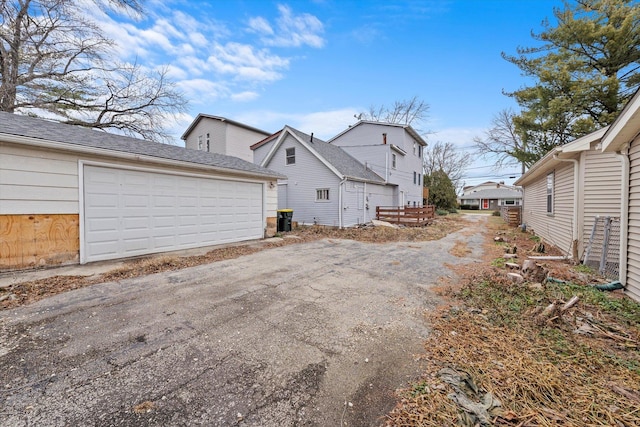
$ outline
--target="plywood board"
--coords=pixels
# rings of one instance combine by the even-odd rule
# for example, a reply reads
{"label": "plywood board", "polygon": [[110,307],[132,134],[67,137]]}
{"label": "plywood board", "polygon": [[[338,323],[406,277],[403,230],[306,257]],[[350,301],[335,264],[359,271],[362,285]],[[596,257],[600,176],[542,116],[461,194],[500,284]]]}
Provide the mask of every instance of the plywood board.
{"label": "plywood board", "polygon": [[79,260],[79,216],[75,214],[47,215],[38,214],[36,215],[0,215],[0,270],[16,269],[75,262]]}

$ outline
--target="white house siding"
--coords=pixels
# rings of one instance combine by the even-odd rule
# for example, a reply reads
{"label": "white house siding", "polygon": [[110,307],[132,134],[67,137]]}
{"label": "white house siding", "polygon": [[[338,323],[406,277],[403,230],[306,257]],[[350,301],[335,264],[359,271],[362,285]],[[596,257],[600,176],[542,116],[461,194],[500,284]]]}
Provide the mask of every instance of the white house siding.
{"label": "white house siding", "polygon": [[614,153],[604,153],[597,151],[588,151],[583,153],[581,173],[581,180],[583,187],[581,205],[583,210],[582,221],[582,246],[579,253],[583,251],[588,243],[596,215],[605,216],[620,217],[620,212],[622,163]]}
{"label": "white house siding", "polygon": [[629,295],[637,301],[640,301],[640,139],[637,139],[632,142],[629,153],[630,163],[629,189],[628,226],[627,261],[627,269],[626,290]]}
{"label": "white house siding", "polygon": [[[371,169],[390,183],[398,185],[396,193],[397,197],[396,205],[414,204],[421,206],[423,201],[422,192],[422,170],[423,165],[417,142],[402,127],[363,123],[353,128],[331,141],[332,144],[339,146],[363,164],[368,164]],[[401,154],[391,148],[392,144],[405,151],[406,155]],[[392,168],[392,154],[396,154],[396,168]],[[387,144],[383,144],[383,133],[387,134],[386,138]],[[416,173],[418,181],[414,182],[414,172]],[[417,148],[414,154],[414,142]]]}
{"label": "white house siding", "polygon": [[227,148],[226,141],[226,124],[218,120],[202,118],[198,123],[190,132],[185,141],[185,148],[199,150],[199,137],[202,136],[203,146],[202,150],[206,150],[206,134],[209,133],[210,139],[209,151],[215,153],[226,154],[225,152]]}
{"label": "white house siding", "polygon": [[252,162],[255,164],[260,165],[270,151],[273,145],[276,142],[277,138],[273,138],[272,140],[258,147],[253,150],[253,157]]}
{"label": "white house siding", "polygon": [[[37,215],[53,217],[58,216],[64,218],[54,223],[55,227],[62,223],[66,234],[76,234],[76,245],[78,237],[78,220],[80,213],[79,167],[80,161],[128,168],[163,171],[178,174],[199,175],[225,179],[225,174],[217,173],[213,174],[199,168],[194,169],[180,166],[155,165],[118,159],[107,156],[87,155],[57,150],[50,150],[3,142],[0,142],[0,232],[10,232],[8,223],[14,221],[15,216],[27,217]],[[246,178],[241,181],[264,182],[264,217],[265,227],[268,218],[276,219],[277,197],[277,187],[274,180],[273,188],[269,185],[270,181]],[[73,259],[68,256],[63,260],[53,252],[49,252],[52,256],[48,258],[44,253],[38,258],[22,256],[23,262],[18,259],[8,268],[25,267],[46,263],[77,262],[77,255]],[[68,242],[58,243],[57,236],[49,236],[51,240],[46,248],[64,246],[68,250],[71,246]],[[36,216],[34,221],[44,222],[42,218]],[[73,226],[77,227],[75,231],[70,229]]]}
{"label": "white house siding", "polygon": [[237,157],[250,162],[253,162],[253,153],[250,146],[264,139],[268,135],[230,124],[227,125],[226,144],[226,152],[225,154]]}
{"label": "white house siding", "polygon": [[0,142],[0,215],[21,214],[79,214],[78,195],[78,158],[74,155],[15,145]]}
{"label": "white house siding", "polygon": [[554,214],[546,214],[546,174],[534,182],[525,186],[524,195],[523,221],[530,230],[565,253],[571,255],[573,223],[573,192],[574,188],[573,181],[573,165],[569,164],[561,166],[555,169],[554,183]]}
{"label": "white house siding", "polygon": [[[293,209],[293,220],[301,224],[318,224],[332,226],[339,226],[338,191],[340,180],[338,176],[331,171],[315,156],[289,134],[265,167],[279,172],[288,176],[286,191],[288,204],[287,208]],[[316,201],[316,189],[325,189],[329,189],[329,201]],[[295,148],[295,164],[287,165],[285,160],[286,154],[286,148]]]}
{"label": "white house siding", "polygon": [[394,186],[376,184],[352,181],[347,181],[343,186],[343,218],[344,226],[348,227],[359,224],[367,223],[376,217],[376,206],[387,206],[389,201],[394,197]]}

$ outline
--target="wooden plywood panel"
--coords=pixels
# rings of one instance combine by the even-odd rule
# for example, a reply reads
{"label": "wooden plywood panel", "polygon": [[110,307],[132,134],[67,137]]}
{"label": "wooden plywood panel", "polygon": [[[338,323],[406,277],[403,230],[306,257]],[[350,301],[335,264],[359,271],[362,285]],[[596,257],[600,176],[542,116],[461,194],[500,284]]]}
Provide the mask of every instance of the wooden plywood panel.
{"label": "wooden plywood panel", "polygon": [[0,270],[26,268],[38,266],[77,262],[79,258],[79,216],[75,214],[47,215],[37,214],[39,215],[0,215]]}

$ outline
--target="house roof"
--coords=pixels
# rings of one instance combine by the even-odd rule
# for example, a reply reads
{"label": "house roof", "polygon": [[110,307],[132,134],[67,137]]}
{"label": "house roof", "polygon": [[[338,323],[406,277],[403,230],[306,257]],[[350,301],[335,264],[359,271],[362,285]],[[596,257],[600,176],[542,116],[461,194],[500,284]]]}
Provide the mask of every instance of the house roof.
{"label": "house roof", "polygon": [[480,190],[460,197],[461,200],[476,199],[522,199],[522,192],[510,189],[502,188],[496,188],[494,189],[490,189]]}
{"label": "house roof", "polygon": [[250,126],[246,124],[229,119],[219,116],[212,115],[201,113],[199,113],[185,131],[181,137],[182,140],[186,140],[186,139],[189,134],[202,119],[206,118],[220,121],[229,123],[255,132],[264,134],[266,136],[270,134],[270,133],[260,129]]}
{"label": "house roof", "polygon": [[[277,142],[263,161],[263,164],[267,164],[279,146],[284,140],[287,134],[291,135],[327,166],[342,178],[348,178],[354,180],[371,182],[385,184],[384,179],[361,163],[341,148],[330,144],[322,140],[288,126],[285,126],[281,131],[271,136],[278,136]],[[273,139],[269,136],[268,140]]]}
{"label": "house roof", "polygon": [[527,172],[514,182],[515,185],[523,186],[543,175],[545,175],[555,168],[561,163],[563,159],[569,159],[576,158],[580,152],[589,151],[595,143],[599,143],[610,127],[605,127],[561,146],[555,147],[551,150],[541,159],[529,168]]}
{"label": "house roof", "polygon": [[633,141],[640,133],[640,89],[639,89],[623,109],[618,117],[609,127],[609,129],[602,139],[602,151],[619,151],[624,145]]}
{"label": "house roof", "polygon": [[391,127],[398,127],[402,128],[410,134],[419,144],[423,146],[427,146],[427,142],[409,125],[394,123],[380,122],[376,121],[360,120],[335,136],[327,142],[330,143],[344,134],[359,126],[367,124],[372,125]]}
{"label": "house roof", "polygon": [[238,158],[220,154],[188,149],[173,145],[159,143],[105,132],[22,115],[0,112],[0,140],[32,144],[39,142],[43,145],[47,143],[54,143],[55,148],[60,148],[68,150],[115,156],[126,154],[130,155],[143,156],[149,160],[160,159],[197,165],[218,170],[271,178],[282,178],[283,175]]}

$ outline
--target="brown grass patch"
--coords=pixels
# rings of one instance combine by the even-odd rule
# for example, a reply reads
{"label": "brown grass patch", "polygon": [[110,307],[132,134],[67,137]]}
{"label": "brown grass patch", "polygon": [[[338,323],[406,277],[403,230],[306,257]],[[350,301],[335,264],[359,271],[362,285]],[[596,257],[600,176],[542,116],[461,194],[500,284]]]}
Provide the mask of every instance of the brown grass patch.
{"label": "brown grass patch", "polygon": [[[503,255],[505,245],[495,243],[492,238],[499,232],[508,244],[517,246],[520,259],[524,259],[532,245],[531,236],[491,220],[485,246],[485,260],[481,265],[447,266],[462,277],[458,285],[441,288],[440,293],[450,301],[430,316],[434,331],[425,344],[425,358],[430,362],[421,380],[400,391],[398,405],[387,417],[386,426],[416,426],[473,425],[476,421],[449,397],[456,390],[441,378],[440,369],[447,368],[466,373],[479,388],[477,396],[487,392],[502,402],[501,410],[491,414],[490,426],[640,426],[640,305],[619,293],[604,293],[584,285],[584,280],[594,279],[577,273],[572,265],[566,262],[544,261],[555,278],[570,281],[565,284],[547,283],[541,290],[511,283],[506,278],[504,269],[491,266],[491,261]],[[541,323],[537,322],[533,314],[553,301],[566,302],[573,294],[580,297],[578,304],[560,316]],[[575,333],[583,325],[590,326],[590,333],[584,334]]]}
{"label": "brown grass patch", "polygon": [[456,242],[453,247],[449,250],[449,253],[457,257],[464,257],[471,253],[472,252],[470,248],[468,246],[466,242],[462,241],[456,241]]}

